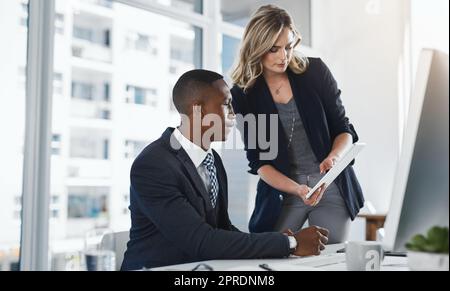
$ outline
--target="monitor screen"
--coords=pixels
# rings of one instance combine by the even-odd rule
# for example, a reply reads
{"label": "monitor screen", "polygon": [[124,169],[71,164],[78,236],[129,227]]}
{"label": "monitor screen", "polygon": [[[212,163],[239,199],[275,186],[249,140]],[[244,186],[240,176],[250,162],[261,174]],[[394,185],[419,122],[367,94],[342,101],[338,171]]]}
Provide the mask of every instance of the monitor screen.
{"label": "monitor screen", "polygon": [[394,182],[392,198],[385,225],[385,235],[383,239],[383,245],[386,250],[397,252],[405,252],[405,244],[417,233],[425,234],[429,228],[436,225],[449,226],[449,59],[448,54],[429,49],[421,52],[413,93],[411,99],[410,108],[399,161]]}

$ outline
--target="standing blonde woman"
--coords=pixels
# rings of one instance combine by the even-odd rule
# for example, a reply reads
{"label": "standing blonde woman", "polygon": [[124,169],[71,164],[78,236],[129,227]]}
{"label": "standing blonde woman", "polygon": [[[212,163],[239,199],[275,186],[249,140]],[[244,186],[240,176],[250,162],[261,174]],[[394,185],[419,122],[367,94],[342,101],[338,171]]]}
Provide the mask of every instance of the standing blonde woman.
{"label": "standing blonde woman", "polygon": [[[358,140],[358,136],[345,113],[337,84],[328,68],[321,59],[297,56],[293,49],[301,43],[301,37],[287,11],[273,5],[267,5],[259,8],[252,17],[245,30],[238,62],[232,74],[233,84],[232,93],[235,112],[244,116],[248,114],[263,115],[278,114],[278,138],[277,142],[278,154],[273,160],[261,160],[260,153],[267,151],[256,146],[256,149],[249,147],[248,124],[238,124],[243,138],[251,173],[261,177],[257,188],[256,205],[249,224],[250,232],[281,231],[290,230],[299,231],[308,219],[310,225],[316,225],[330,230],[329,243],[337,243],[345,241],[349,230],[350,223],[357,215],[364,202],[363,194],[351,165],[330,185],[314,194],[312,198],[305,199],[308,190],[318,182],[323,174],[331,168],[351,145]],[[266,137],[271,136],[270,132],[265,132]]]}

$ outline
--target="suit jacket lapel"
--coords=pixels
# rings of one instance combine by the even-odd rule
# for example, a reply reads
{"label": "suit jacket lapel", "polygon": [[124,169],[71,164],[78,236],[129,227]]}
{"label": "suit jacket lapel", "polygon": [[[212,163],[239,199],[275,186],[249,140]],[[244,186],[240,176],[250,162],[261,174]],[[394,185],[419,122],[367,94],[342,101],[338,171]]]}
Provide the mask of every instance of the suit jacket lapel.
{"label": "suit jacket lapel", "polygon": [[[212,207],[210,200],[209,194],[208,194],[202,179],[198,173],[196,168],[192,161],[189,157],[186,152],[181,146],[176,139],[172,139],[172,143],[175,143],[176,149],[173,148],[170,143],[170,139],[174,130],[171,130],[170,135],[165,137],[167,142],[168,142],[168,146],[174,151],[177,158],[185,168],[185,173],[190,179],[202,198],[203,198],[206,211],[209,211]],[[167,130],[165,134],[166,136]]]}

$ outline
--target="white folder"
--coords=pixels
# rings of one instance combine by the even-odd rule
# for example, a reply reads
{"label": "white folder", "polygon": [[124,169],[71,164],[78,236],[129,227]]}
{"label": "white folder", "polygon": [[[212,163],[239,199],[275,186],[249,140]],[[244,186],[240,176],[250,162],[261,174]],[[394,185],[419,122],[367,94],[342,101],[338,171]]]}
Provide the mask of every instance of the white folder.
{"label": "white folder", "polygon": [[332,167],[326,174],[309,192],[306,196],[307,200],[324,184],[328,186],[333,182],[346,167],[350,164],[366,145],[365,143],[356,143],[352,145],[352,146],[337,163],[337,164]]}

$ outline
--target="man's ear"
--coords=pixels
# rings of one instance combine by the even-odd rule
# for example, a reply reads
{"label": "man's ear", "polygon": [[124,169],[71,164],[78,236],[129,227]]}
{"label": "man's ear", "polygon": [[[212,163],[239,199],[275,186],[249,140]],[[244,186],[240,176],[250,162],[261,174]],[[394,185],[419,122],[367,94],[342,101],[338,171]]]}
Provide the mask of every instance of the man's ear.
{"label": "man's ear", "polygon": [[198,115],[198,114],[202,114],[203,111],[202,106],[201,104],[197,103],[196,103],[192,105],[192,113]]}
{"label": "man's ear", "polygon": [[200,101],[196,101],[193,105],[193,113],[198,114],[202,117],[206,115],[205,106],[204,102],[199,100]]}

